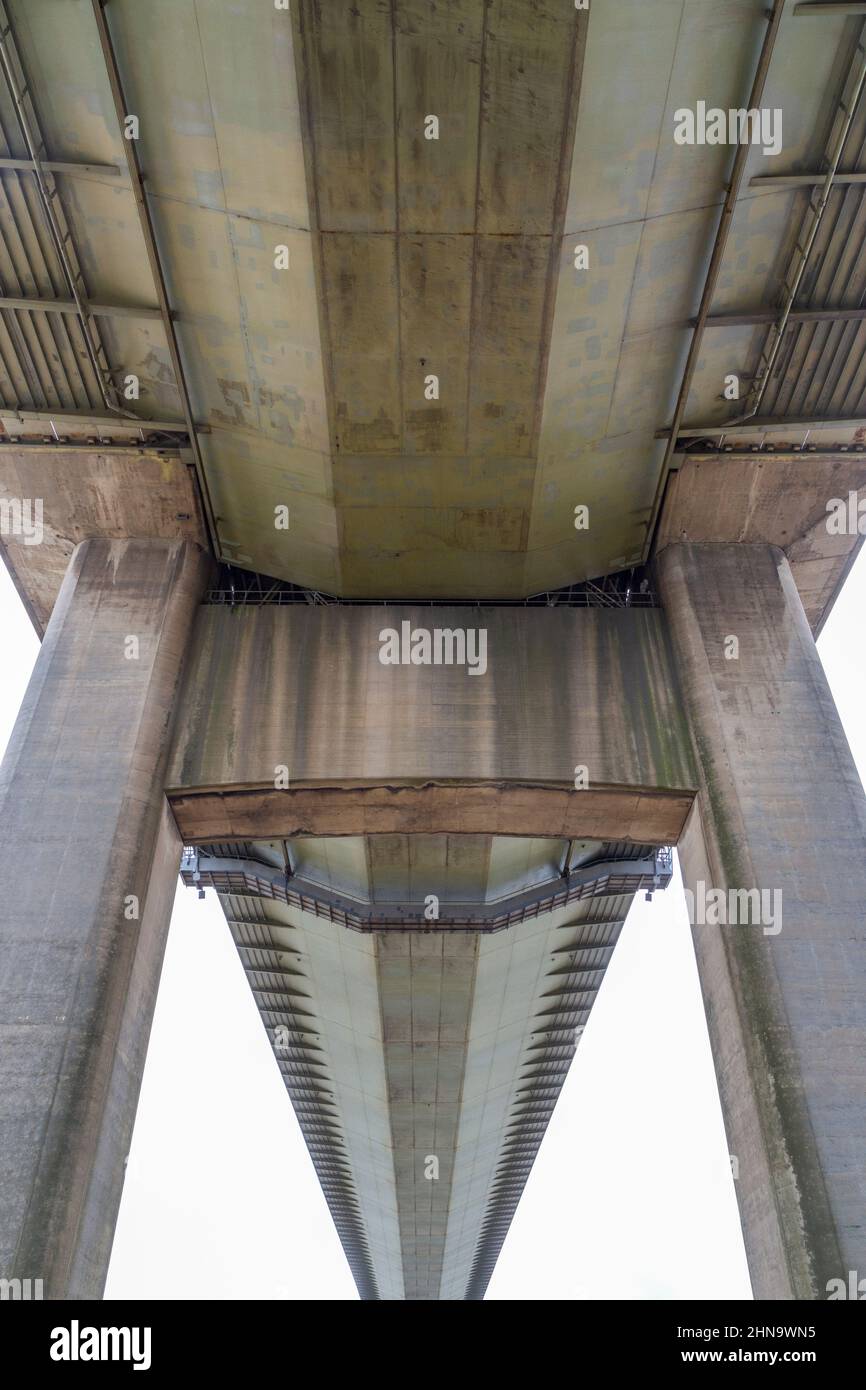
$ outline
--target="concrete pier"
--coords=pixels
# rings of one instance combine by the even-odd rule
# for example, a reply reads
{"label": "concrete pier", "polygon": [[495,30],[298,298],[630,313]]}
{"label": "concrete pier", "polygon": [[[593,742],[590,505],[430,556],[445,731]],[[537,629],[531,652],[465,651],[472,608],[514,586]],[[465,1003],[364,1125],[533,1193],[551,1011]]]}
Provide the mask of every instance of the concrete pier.
{"label": "concrete pier", "polygon": [[46,1298],[99,1298],[104,1286],[182,846],[162,791],[163,772],[190,627],[209,566],[199,548],[186,542],[89,540],[76,547],[0,772],[0,850],[4,879],[0,905],[0,1271],[5,1278],[43,1279]]}
{"label": "concrete pier", "polygon": [[[827,1298],[827,1281],[866,1268],[866,1077],[866,861],[866,800],[786,558],[774,545],[671,545],[658,560],[658,577],[700,771],[700,791],[679,845],[684,877],[699,910],[710,889],[723,891],[727,920],[698,922],[693,935],[731,1153],[736,1161],[736,1186],[755,1297],[767,1299]],[[764,890],[761,921],[731,921],[744,907],[730,890]]]}

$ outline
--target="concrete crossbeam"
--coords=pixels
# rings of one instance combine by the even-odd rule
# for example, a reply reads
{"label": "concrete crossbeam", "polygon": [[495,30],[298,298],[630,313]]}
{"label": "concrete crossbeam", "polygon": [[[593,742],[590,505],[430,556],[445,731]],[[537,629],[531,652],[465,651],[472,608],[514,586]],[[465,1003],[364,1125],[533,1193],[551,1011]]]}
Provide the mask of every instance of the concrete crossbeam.
{"label": "concrete crossbeam", "polygon": [[[692,802],[695,784],[686,731],[680,721],[663,617],[654,609],[551,609],[261,606],[238,610],[205,605],[199,619],[166,786],[182,832],[189,840],[264,839],[295,833],[345,835],[397,831],[566,835],[649,844],[676,841]],[[486,674],[474,680],[466,665],[382,664],[382,632],[407,623],[413,631],[471,629],[486,633]],[[587,786],[575,789],[575,768],[586,767]],[[275,787],[275,769],[289,769],[288,785]]]}

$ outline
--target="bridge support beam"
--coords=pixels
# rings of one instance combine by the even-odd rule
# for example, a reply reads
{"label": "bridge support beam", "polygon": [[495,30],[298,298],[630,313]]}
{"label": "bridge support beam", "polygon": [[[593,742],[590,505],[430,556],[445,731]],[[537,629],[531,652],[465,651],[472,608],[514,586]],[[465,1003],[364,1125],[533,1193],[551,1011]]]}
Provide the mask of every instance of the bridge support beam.
{"label": "bridge support beam", "polygon": [[[674,544],[661,553],[657,570],[699,763],[701,789],[679,845],[687,888],[694,894],[693,933],[755,1296],[764,1299],[826,1299],[829,1281],[866,1269],[866,1168],[866,1088],[862,1079],[866,1044],[866,867],[861,853],[866,830],[866,801],[786,558],[772,545]],[[759,923],[742,922],[755,914],[735,890],[763,889]]]}
{"label": "bridge support beam", "polygon": [[0,1278],[43,1279],[46,1298],[100,1298],[104,1286],[182,846],[162,790],[172,719],[189,633],[209,567],[200,549],[183,541],[89,540],[79,545],[72,557],[0,774],[0,856],[5,870],[0,916]]}

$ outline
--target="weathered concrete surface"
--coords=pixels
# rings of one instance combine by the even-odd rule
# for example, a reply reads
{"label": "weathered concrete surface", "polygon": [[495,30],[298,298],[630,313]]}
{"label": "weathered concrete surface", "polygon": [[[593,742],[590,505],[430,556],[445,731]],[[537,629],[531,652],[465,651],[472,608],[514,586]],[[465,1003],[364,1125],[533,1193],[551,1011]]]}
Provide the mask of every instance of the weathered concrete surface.
{"label": "weathered concrete surface", "polygon": [[[399,829],[554,834],[649,843],[677,839],[697,785],[672,672],[663,616],[656,610],[569,610],[311,606],[236,608],[205,606],[200,612],[166,784],[182,829],[190,838],[267,837],[295,832],[345,834]],[[414,628],[483,629],[487,632],[487,671],[471,676],[466,666],[382,665],[379,633],[407,621]],[[289,789],[274,791],[276,769],[288,769]],[[587,769],[588,790],[574,790],[577,766]]]}
{"label": "weathered concrete surface", "polygon": [[671,543],[765,542],[780,547],[786,554],[804,608],[813,631],[818,629],[833,603],[858,535],[832,534],[828,526],[828,504],[836,498],[848,505],[849,493],[866,494],[866,456],[848,453],[814,455],[780,450],[773,454],[700,454],[680,458],[678,471],[671,475],[660,520],[658,550]]}
{"label": "weathered concrete surface", "polygon": [[[471,586],[481,598],[522,594],[546,376],[588,16],[556,4],[515,5],[508,0],[453,0],[445,7],[423,0],[400,0],[389,9],[372,0],[329,7],[305,1],[296,6],[295,49],[313,228],[343,592],[455,597]],[[438,139],[424,138],[426,113],[438,113]],[[424,397],[427,374],[438,377],[438,397]],[[431,557],[448,555],[448,564],[431,564]]]}
{"label": "weathered concrete surface", "polygon": [[129,536],[194,542],[205,547],[206,538],[188,450],[136,447],[133,442],[125,451],[117,448],[67,449],[54,445],[0,446],[0,503],[14,499],[40,503],[43,535],[37,545],[7,530],[0,536],[0,549],[40,636],[44,634],[75,546],[87,538],[123,539]]}
{"label": "weathered concrete surface", "polygon": [[387,785],[349,782],[338,786],[315,783],[282,789],[170,791],[172,810],[185,842],[284,838],[292,835],[337,836],[456,834],[461,836],[524,835],[530,826],[535,835],[595,840],[618,839],[628,843],[670,844],[677,841],[695,796],[692,790],[661,791],[608,787],[577,790],[560,782],[433,780],[417,785],[399,778],[390,778]]}
{"label": "weathered concrete surface", "polygon": [[[0,853],[5,870],[0,916],[0,1276],[43,1279],[48,1298],[98,1298],[103,1290],[172,902],[181,844],[161,790],[170,728],[191,622],[210,566],[196,546],[177,541],[85,541],[74,553],[0,772]],[[131,636],[138,639],[138,658],[125,656]]]}
{"label": "weathered concrete surface", "polygon": [[[701,768],[701,793],[679,848],[689,887],[780,890],[782,930],[765,932],[761,925],[695,925],[693,933],[730,1147],[740,1166],[736,1184],[754,1290],[757,1298],[827,1298],[827,1281],[866,1267],[866,923],[865,798],[786,558],[775,546],[741,545],[670,545],[658,559],[658,576]],[[726,660],[725,645],[732,636],[739,640],[739,658]]]}
{"label": "weathered concrete surface", "polygon": [[[333,594],[495,599],[532,593],[627,567],[646,558],[664,443],[654,435],[669,419],[731,164],[730,146],[676,145],[673,112],[703,96],[710,107],[742,107],[766,27],[766,0],[593,0],[588,12],[560,0],[295,0],[290,12],[255,0],[112,0],[106,11],[129,108],[140,116],[141,155],[196,421],[224,559]],[[58,176],[59,191],[94,302],[152,305],[155,297],[89,0],[53,5],[7,0],[49,149],[57,159],[98,161],[122,171]],[[822,17],[819,43],[814,23],[786,13],[767,83],[766,104],[784,111],[785,150],[779,158],[751,148],[713,311],[775,303],[805,193],[750,185],[751,175],[820,165],[827,111],[833,107],[853,34],[844,16]],[[36,315],[0,314],[0,347],[9,381],[0,394],[0,420],[19,433],[18,410],[83,409],[73,355]],[[0,272],[8,293],[54,295],[60,282],[28,175],[4,175]],[[162,325],[127,315],[99,320],[109,367],[141,378],[140,416],[182,421]],[[727,372],[750,372],[762,332],[748,325],[705,333],[685,423],[732,415],[720,392]],[[816,352],[780,375],[781,403],[795,415],[829,396],[840,326],[808,328]],[[814,291],[816,303],[860,303],[864,273],[856,256],[834,241]],[[849,190],[841,217],[834,193],[827,220],[843,239],[859,192]],[[574,505],[590,507],[590,529],[574,530]],[[278,505],[291,507],[291,532],[273,527]],[[844,416],[859,410],[857,390],[832,408]],[[425,375],[440,377],[439,400],[425,398]],[[425,118],[439,116],[439,140],[424,139]],[[285,270],[274,264],[279,246],[290,253]],[[576,248],[586,247],[588,267],[575,265]]]}

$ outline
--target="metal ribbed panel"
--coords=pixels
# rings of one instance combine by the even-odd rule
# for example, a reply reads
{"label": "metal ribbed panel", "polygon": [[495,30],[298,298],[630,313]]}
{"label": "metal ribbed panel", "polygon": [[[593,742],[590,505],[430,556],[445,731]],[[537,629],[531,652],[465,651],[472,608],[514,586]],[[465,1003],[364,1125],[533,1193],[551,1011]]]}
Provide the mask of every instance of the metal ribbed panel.
{"label": "metal ribbed panel", "polygon": [[275,1056],[361,1297],[368,1300],[380,1297],[338,1108],[334,1103],[327,1053],[320,1041],[325,1027],[317,1012],[302,961],[300,942],[287,951],[275,938],[272,923],[248,900],[227,896],[221,900],[248,980],[274,1049]]}
{"label": "metal ribbed panel", "polygon": [[[607,894],[540,911],[498,931],[376,930],[364,935],[295,905],[257,896],[257,883],[242,882],[249,864],[274,872],[279,864],[303,862],[307,873],[329,864],[358,865],[358,854],[340,855],[334,841],[211,844],[244,889],[221,899],[252,992],[362,1297],[426,1300],[481,1299],[570,1067],[579,1033],[590,1016],[630,900],[611,892],[609,879],[594,884]],[[509,841],[505,865],[522,863],[531,880],[538,866],[550,861],[573,873],[616,855],[623,867],[642,864],[647,848],[624,843],[552,842],[524,855],[519,841]],[[460,882],[474,881],[483,900],[498,838],[469,835],[461,849],[476,854],[478,872],[463,864]],[[401,846],[408,867],[413,851],[409,836],[389,837],[389,874],[400,876],[393,856]],[[432,842],[424,852],[433,864],[444,862]],[[377,1136],[372,1151],[364,1135],[372,1122]],[[367,862],[383,858],[368,845]]]}

